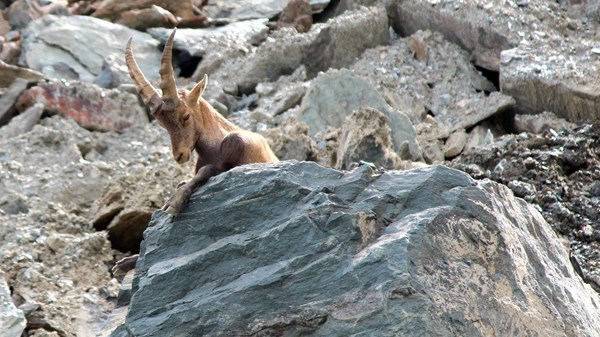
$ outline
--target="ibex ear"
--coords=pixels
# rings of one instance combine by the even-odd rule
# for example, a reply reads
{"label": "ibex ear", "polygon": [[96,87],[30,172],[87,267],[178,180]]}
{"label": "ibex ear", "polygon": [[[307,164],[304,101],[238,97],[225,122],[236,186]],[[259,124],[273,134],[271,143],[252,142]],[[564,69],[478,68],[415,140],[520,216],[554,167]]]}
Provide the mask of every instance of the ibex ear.
{"label": "ibex ear", "polygon": [[196,104],[199,98],[203,93],[206,87],[208,79],[207,75],[205,74],[201,81],[196,84],[193,88],[190,93],[191,103]]}

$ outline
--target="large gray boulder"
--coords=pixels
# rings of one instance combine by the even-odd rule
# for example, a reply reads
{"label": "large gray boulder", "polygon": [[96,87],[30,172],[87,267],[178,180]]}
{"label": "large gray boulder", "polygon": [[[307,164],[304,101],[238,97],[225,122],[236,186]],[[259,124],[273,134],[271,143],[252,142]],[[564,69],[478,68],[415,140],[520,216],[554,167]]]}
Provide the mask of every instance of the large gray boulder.
{"label": "large gray boulder", "polygon": [[564,247],[536,209],[513,195],[508,188],[488,180],[477,182],[464,173],[442,166],[435,166],[403,172],[393,171],[375,174],[366,165],[351,172],[340,172],[308,162],[283,162],[275,164],[242,166],[216,177],[194,194],[183,213],[175,218],[160,211],[156,212],[146,233],[134,281],[134,292],[126,322],[111,336],[230,336],[234,335],[289,336],[309,335],[318,336],[457,336],[521,335],[536,336],[598,336],[600,297],[573,271]]}
{"label": "large gray boulder", "polygon": [[67,79],[74,79],[86,82],[92,82],[103,69],[103,62],[113,54],[126,73],[124,54],[125,45],[130,36],[134,39],[134,51],[139,65],[144,74],[152,81],[158,79],[158,70],[161,54],[158,48],[159,42],[147,34],[123,26],[87,16],[62,16],[46,15],[28,25],[23,34],[22,54],[19,61],[20,65],[39,71],[50,78]]}

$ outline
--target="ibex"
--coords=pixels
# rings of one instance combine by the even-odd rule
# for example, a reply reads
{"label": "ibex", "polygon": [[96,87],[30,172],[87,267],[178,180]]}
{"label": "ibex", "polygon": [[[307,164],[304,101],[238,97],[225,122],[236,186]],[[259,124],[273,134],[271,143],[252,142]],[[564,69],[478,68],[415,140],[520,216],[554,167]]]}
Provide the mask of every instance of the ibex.
{"label": "ibex", "polygon": [[[198,156],[195,168],[195,175],[189,182],[180,184],[176,192],[161,209],[175,216],[180,212],[194,190],[205,183],[209,178],[239,165],[254,163],[278,162],[278,160],[264,137],[256,133],[239,128],[221,115],[205,100],[201,96],[207,84],[207,75],[189,91],[184,89],[177,90],[172,63],[172,54],[173,40],[177,29],[174,29],[167,40],[162,54],[160,70],[162,97],[143,75],[134,57],[131,45],[132,37],[128,40],[126,48],[126,61],[130,75],[143,101],[159,124],[166,129],[170,136],[173,158],[180,164],[187,162],[194,149]],[[137,254],[117,262],[112,272],[124,272],[135,267]]]}

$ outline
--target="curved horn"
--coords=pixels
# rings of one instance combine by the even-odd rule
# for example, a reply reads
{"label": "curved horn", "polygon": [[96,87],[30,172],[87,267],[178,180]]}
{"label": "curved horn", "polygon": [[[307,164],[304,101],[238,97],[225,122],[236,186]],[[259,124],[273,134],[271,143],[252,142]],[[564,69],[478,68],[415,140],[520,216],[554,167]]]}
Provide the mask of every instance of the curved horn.
{"label": "curved horn", "polygon": [[145,77],[139,68],[132,51],[132,37],[130,37],[126,46],[126,63],[129,70],[129,74],[133,81],[139,94],[142,98],[144,103],[150,108],[151,113],[154,113],[161,104],[162,101],[158,92],[149,82]]}
{"label": "curved horn", "polygon": [[173,40],[177,29],[174,28],[167,41],[164,48],[161,60],[161,65],[160,70],[161,80],[160,87],[163,93],[162,98],[164,103],[163,110],[172,111],[177,107],[179,101],[172,63],[172,54]]}

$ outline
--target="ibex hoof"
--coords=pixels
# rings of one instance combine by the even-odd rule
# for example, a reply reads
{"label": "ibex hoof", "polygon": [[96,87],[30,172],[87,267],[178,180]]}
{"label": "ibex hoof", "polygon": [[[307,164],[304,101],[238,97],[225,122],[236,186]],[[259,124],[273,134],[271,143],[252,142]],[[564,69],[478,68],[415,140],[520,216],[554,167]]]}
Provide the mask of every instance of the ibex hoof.
{"label": "ibex hoof", "polygon": [[175,193],[166,203],[163,207],[162,210],[169,214],[173,215],[177,215],[183,210],[184,206],[190,198],[191,191],[188,187],[184,185],[178,189]]}
{"label": "ibex hoof", "polygon": [[112,273],[116,276],[120,276],[124,275],[129,271],[136,268],[135,267],[138,259],[138,254],[134,254],[136,255],[129,256],[122,259],[116,262],[112,269]]}

